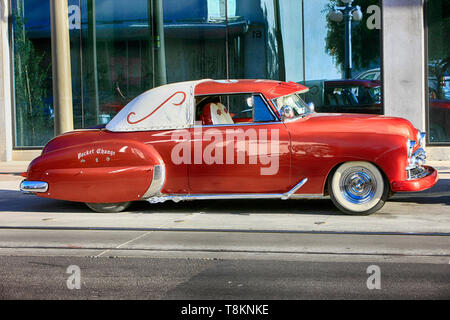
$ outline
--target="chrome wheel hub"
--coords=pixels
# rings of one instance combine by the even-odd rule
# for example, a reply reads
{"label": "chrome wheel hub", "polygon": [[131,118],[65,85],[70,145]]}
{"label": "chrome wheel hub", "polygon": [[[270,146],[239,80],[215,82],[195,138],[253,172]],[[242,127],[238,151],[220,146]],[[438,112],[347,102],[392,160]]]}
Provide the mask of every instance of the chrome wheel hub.
{"label": "chrome wheel hub", "polygon": [[361,204],[366,203],[373,199],[376,192],[376,188],[377,186],[375,177],[372,172],[362,167],[353,167],[348,169],[342,174],[339,185],[342,194],[346,200],[352,203],[357,204]]}

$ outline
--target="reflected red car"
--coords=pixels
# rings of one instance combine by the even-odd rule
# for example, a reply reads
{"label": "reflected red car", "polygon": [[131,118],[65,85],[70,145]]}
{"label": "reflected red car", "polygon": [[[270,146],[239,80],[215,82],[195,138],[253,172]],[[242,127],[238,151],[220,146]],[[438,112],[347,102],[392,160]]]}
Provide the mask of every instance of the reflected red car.
{"label": "reflected red car", "polygon": [[[321,113],[332,112],[349,113],[372,114],[383,114],[383,105],[381,97],[381,81],[377,80],[371,80],[351,79],[349,80],[330,80],[322,81],[323,89],[318,89],[308,92],[305,99],[314,103],[316,111]],[[429,104],[430,109],[429,114],[429,129],[431,142],[448,141],[450,138],[450,100],[444,100],[430,99]],[[312,85],[318,81],[311,81]]]}

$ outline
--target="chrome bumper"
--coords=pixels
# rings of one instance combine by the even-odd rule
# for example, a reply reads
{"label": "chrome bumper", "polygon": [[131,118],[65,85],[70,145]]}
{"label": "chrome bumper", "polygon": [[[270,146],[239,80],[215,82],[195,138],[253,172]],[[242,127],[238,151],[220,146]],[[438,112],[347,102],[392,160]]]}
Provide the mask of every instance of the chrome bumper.
{"label": "chrome bumper", "polygon": [[428,170],[422,166],[426,163],[426,160],[427,156],[425,150],[422,148],[420,148],[414,152],[412,156],[408,159],[409,164],[406,169],[408,172],[408,180],[413,180],[422,178],[428,175]]}
{"label": "chrome bumper", "polygon": [[21,182],[20,187],[21,192],[25,193],[26,194],[40,193],[44,193],[48,191],[48,183],[40,181],[29,181],[25,180]]}

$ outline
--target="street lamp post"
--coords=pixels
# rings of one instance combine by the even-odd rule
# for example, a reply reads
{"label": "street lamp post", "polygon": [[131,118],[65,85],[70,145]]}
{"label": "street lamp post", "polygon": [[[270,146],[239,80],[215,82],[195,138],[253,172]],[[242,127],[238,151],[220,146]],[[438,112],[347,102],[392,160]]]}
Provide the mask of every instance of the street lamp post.
{"label": "street lamp post", "polygon": [[351,32],[352,20],[361,21],[363,16],[360,6],[352,6],[353,0],[341,0],[346,6],[334,6],[333,10],[330,12],[329,17],[332,21],[336,22],[340,22],[345,21],[345,61],[344,65],[345,73],[345,79],[352,79],[352,36]]}

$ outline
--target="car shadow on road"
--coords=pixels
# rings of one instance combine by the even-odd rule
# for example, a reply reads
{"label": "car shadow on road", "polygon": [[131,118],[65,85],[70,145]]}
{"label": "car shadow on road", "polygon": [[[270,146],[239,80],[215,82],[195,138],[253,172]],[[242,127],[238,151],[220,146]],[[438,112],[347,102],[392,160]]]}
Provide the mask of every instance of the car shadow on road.
{"label": "car shadow on road", "polygon": [[150,214],[155,213],[193,213],[224,214],[245,215],[256,214],[302,214],[325,215],[339,215],[341,214],[334,206],[331,201],[326,199],[314,200],[285,200],[269,199],[245,200],[201,200],[176,203],[171,201],[159,204],[150,204],[142,202],[136,202],[129,210]]}
{"label": "car shadow on road", "polygon": [[441,204],[450,205],[450,195],[443,195],[439,196],[435,195],[424,196],[418,195],[405,196],[401,195],[401,196],[394,197],[388,200],[390,202],[403,203],[407,203],[424,204],[422,205],[431,204]]}
{"label": "car shadow on road", "polygon": [[[335,206],[330,199],[303,200],[291,200],[263,199],[255,200],[246,199],[242,200],[200,200],[175,203],[171,201],[157,204],[151,204],[145,201],[136,202],[129,208],[128,213],[151,214],[163,213],[168,214],[192,214],[196,213],[245,215],[256,214],[300,214],[323,215],[343,215]],[[42,198],[32,195],[24,195],[20,191],[0,189],[0,212],[37,212],[60,213],[91,213],[90,209],[83,203],[55,200]],[[399,193],[387,201],[397,203],[438,204],[450,205],[450,179],[441,179],[436,186],[429,190],[418,193]]]}
{"label": "car shadow on road", "polygon": [[81,203],[72,202],[50,199],[41,198],[33,195],[26,195],[21,193],[20,191],[0,189],[0,212],[32,212],[65,213],[69,212],[74,213],[80,213],[89,211],[85,204]]}
{"label": "car shadow on road", "polygon": [[422,204],[441,204],[450,205],[450,179],[445,179],[441,178],[434,187],[428,190],[420,192],[408,193],[398,193],[388,200],[391,202],[400,202]]}
{"label": "car shadow on road", "polygon": [[[176,203],[172,201],[156,204],[151,204],[146,201],[135,202],[127,211],[128,213],[143,214],[156,214],[160,213],[169,214],[192,214],[196,213],[248,215],[253,214],[296,214],[337,215],[341,214],[333,205],[331,201],[326,199],[316,200],[267,200],[207,200],[189,201]],[[53,213],[92,213],[90,209],[83,203],[73,202],[42,198],[32,195],[24,195],[20,191],[0,189],[0,212],[30,212]]]}

